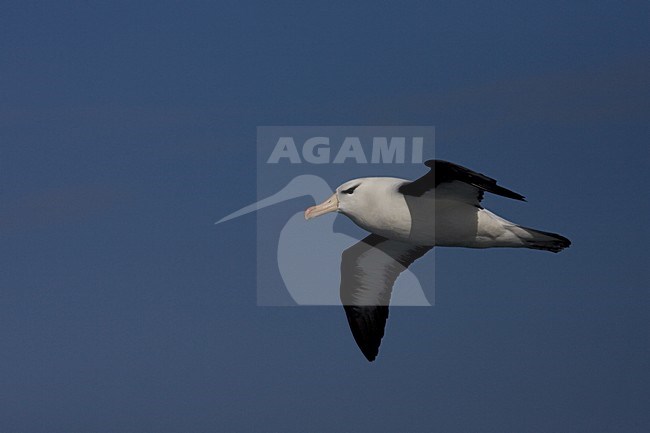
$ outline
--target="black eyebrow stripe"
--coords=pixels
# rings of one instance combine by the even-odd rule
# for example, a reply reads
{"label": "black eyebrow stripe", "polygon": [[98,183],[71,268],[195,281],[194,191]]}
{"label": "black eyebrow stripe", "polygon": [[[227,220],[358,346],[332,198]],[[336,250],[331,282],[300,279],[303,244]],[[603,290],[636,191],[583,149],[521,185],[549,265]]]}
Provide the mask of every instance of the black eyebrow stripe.
{"label": "black eyebrow stripe", "polygon": [[350,194],[361,184],[357,184],[357,185],[351,187],[345,190],[342,190],[341,192],[346,194]]}

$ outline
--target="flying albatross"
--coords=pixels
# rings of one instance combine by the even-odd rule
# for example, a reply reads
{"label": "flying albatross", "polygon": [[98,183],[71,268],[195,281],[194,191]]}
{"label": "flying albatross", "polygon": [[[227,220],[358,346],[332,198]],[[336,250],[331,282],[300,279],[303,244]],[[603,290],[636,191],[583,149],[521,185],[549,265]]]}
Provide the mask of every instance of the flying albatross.
{"label": "flying albatross", "polygon": [[456,164],[440,160],[429,160],[424,163],[431,171],[414,181],[387,177],[373,177],[350,180],[338,187],[332,196],[322,203],[308,208],[303,215],[307,220],[331,212],[340,212],[371,234],[342,253],[340,295],[354,339],[366,358],[371,362],[376,358],[384,332],[393,285],[400,273],[435,246],[479,248],[506,247],[519,247],[543,250],[556,253],[572,244],[568,239],[558,234],[528,228],[508,221],[483,208],[481,203],[485,191],[524,202],[524,196],[498,185],[494,179]]}

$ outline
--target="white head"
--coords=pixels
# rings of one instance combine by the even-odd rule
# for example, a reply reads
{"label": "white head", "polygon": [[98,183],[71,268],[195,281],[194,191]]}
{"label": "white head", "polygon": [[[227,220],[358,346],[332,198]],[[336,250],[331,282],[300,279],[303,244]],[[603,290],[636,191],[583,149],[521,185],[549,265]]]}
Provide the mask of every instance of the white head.
{"label": "white head", "polygon": [[389,191],[395,191],[397,186],[405,181],[400,179],[380,177],[372,177],[370,178],[361,178],[348,181],[339,186],[331,197],[320,204],[309,208],[305,211],[305,217],[307,220],[334,211],[340,212],[355,220],[363,215],[366,217],[371,214],[382,208],[386,205],[386,198]]}
{"label": "white head", "polygon": [[407,182],[403,179],[382,177],[373,177],[350,180],[338,187],[333,195],[321,204],[308,208],[304,215],[307,220],[327,213],[336,211],[342,213],[348,217],[356,224],[363,229],[390,239],[407,240],[411,227],[410,213],[403,195],[398,192],[400,186]]}

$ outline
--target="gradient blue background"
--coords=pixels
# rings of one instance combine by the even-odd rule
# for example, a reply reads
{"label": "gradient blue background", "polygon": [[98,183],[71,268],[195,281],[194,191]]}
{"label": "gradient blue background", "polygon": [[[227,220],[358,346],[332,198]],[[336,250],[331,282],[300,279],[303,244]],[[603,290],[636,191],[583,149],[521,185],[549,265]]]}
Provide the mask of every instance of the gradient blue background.
{"label": "gradient blue background", "polygon": [[[3,2],[0,18],[0,237],[2,244],[0,286],[0,432],[212,432],[219,431],[322,432],[344,431],[385,432],[644,432],[650,430],[648,218],[650,74],[648,2],[408,2],[159,2]],[[261,308],[255,306],[255,215],[214,227],[213,221],[255,200],[255,137],[257,125],[320,125],[436,125],[436,154],[493,176],[530,199],[527,205],[489,196],[486,205],[511,219],[569,236],[575,245],[558,255],[535,251],[439,249],[435,258],[436,307],[393,309],[378,362],[367,364],[355,346],[339,308]],[[425,258],[415,269],[423,280],[432,279]],[[306,197],[282,205],[300,210],[310,203]]]}

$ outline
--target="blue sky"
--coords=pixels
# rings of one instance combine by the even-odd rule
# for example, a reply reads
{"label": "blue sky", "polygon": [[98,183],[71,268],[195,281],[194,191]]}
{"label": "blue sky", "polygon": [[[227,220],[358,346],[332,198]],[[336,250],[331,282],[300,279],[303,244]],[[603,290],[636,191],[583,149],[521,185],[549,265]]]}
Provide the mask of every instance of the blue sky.
{"label": "blue sky", "polygon": [[[650,429],[648,343],[650,273],[647,264],[649,70],[648,2],[415,2],[403,3],[375,2],[156,2],[4,2],[0,26],[0,192],[0,230],[3,271],[0,275],[0,421],[3,431],[28,432],[397,431],[503,431],[642,432]],[[355,346],[339,308],[264,308],[256,306],[254,214],[217,227],[212,222],[255,200],[255,141],[257,125],[435,125],[437,156],[491,175],[529,199],[525,204],[488,196],[486,206],[515,221],[564,234],[575,244],[557,256],[539,251],[442,249],[433,255],[413,266],[422,281],[435,280],[435,308],[393,308],[379,359],[368,365]],[[311,204],[307,197],[284,202],[275,212],[294,212]],[[354,229],[341,217],[335,226],[342,231]]]}

